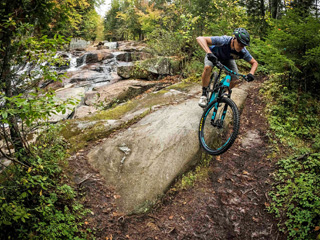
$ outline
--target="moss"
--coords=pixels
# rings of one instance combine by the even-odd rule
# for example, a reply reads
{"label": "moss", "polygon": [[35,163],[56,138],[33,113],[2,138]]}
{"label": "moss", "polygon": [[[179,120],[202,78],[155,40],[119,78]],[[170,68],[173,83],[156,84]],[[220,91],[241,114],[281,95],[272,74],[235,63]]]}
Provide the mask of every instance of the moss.
{"label": "moss", "polygon": [[127,128],[141,119],[149,113],[150,113],[150,110],[146,110],[141,114],[126,122],[116,127],[106,126],[106,121],[102,120],[96,122],[90,126],[84,129],[80,129],[77,125],[75,121],[73,120],[66,124],[64,128],[60,132],[61,134],[70,144],[69,152],[73,153],[87,146],[90,142],[95,141],[99,139],[108,137],[111,133],[118,130]]}
{"label": "moss", "polygon": [[180,83],[172,85],[166,88],[169,89],[173,89],[181,91],[188,92],[190,87],[194,86],[194,83],[192,82],[180,82]]}
{"label": "moss", "polygon": [[136,207],[135,208],[130,214],[129,212],[129,215],[138,214],[144,214],[150,212],[150,211],[155,204],[157,202],[155,201],[146,200],[145,202],[140,205]]}
{"label": "moss", "polygon": [[209,169],[210,161],[212,160],[212,156],[208,154],[204,153],[202,153],[200,162],[195,166],[178,178],[176,182],[173,186],[169,191],[174,192],[190,188],[190,187],[194,186],[195,183],[203,180],[208,178],[209,174]]}
{"label": "moss", "polygon": [[[163,106],[171,103],[173,99],[170,97],[163,97],[163,95],[171,89],[185,90],[193,84],[191,83],[180,83],[154,93],[146,95],[143,99],[134,99],[110,109],[101,111],[94,115],[80,119],[75,119],[66,121],[62,130],[61,131],[61,135],[70,143],[70,147],[69,151],[74,152],[87,146],[91,142],[99,139],[108,137],[113,132],[122,129],[124,129],[135,123],[145,116],[150,113],[153,106],[159,105]],[[106,120],[119,120],[130,112],[134,112],[140,109],[148,109],[141,114],[126,122],[120,125],[111,127],[106,125]],[[79,128],[79,123],[82,121],[89,125],[85,128]]]}
{"label": "moss", "polygon": [[120,119],[123,115],[132,110],[136,108],[138,104],[138,102],[134,101],[129,101],[125,103],[117,106],[113,108],[106,110],[104,110],[90,117],[83,118],[86,120],[92,121],[99,120],[109,120],[113,119],[115,120]]}

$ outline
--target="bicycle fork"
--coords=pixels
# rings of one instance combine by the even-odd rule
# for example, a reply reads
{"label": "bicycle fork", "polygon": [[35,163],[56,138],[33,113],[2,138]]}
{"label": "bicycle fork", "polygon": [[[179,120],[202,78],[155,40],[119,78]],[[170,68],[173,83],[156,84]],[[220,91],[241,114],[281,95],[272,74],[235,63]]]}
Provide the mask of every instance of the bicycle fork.
{"label": "bicycle fork", "polygon": [[[215,121],[215,120],[217,113],[219,105],[220,104],[218,100],[214,105],[214,110],[211,119],[211,125],[220,129],[223,128],[223,125],[225,118],[228,106],[229,105],[225,104],[221,117]],[[222,87],[226,88],[229,88],[231,80],[231,77],[228,75],[221,81]],[[219,98],[223,97],[222,94],[223,93],[219,93],[218,99]],[[230,96],[231,92],[228,96],[229,98]],[[220,88],[222,89],[224,88]]]}

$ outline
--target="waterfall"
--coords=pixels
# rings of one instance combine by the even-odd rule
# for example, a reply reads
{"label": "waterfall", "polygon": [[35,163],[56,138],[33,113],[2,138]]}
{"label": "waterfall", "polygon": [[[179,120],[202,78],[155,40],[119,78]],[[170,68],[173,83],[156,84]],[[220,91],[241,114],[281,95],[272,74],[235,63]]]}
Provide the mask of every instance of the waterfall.
{"label": "waterfall", "polygon": [[77,70],[77,57],[74,56],[70,53],[68,53],[69,61],[69,68],[67,69],[68,73],[69,71],[73,71]]}

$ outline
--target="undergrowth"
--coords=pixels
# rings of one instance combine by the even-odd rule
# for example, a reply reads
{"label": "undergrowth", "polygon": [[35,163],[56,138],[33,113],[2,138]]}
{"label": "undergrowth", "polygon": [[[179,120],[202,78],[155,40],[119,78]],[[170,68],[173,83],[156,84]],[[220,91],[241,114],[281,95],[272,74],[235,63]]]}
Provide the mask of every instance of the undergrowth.
{"label": "undergrowth", "polygon": [[279,220],[278,228],[287,234],[289,239],[314,239],[320,236],[320,147],[320,106],[319,101],[308,94],[301,92],[294,88],[289,89],[286,85],[282,84],[279,76],[273,76],[265,85],[263,90],[267,101],[267,115],[270,126],[274,134],[273,141],[276,147],[286,149],[285,157],[279,150],[277,158],[281,158],[277,163],[278,169],[274,176],[275,183],[272,190],[269,194],[272,200],[268,208],[269,212],[274,213]]}
{"label": "undergrowth", "polygon": [[82,225],[82,217],[88,212],[80,204],[75,201],[76,193],[73,188],[68,185],[62,171],[63,161],[66,156],[65,144],[62,139],[58,137],[52,132],[42,137],[38,143],[31,146],[32,154],[26,160],[31,166],[27,169],[20,165],[14,165],[12,164],[3,171],[0,176],[0,239],[86,239],[89,230],[83,230]]}

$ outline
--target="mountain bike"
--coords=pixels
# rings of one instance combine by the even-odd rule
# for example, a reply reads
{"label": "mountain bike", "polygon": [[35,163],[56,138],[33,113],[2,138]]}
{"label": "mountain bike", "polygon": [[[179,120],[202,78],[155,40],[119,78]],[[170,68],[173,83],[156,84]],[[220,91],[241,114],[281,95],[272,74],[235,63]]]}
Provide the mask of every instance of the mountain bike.
{"label": "mountain bike", "polygon": [[[246,75],[236,73],[219,62],[215,65],[219,68],[219,75],[215,72],[212,73],[207,91],[207,99],[208,104],[202,115],[199,126],[199,141],[204,150],[211,155],[220,155],[229,149],[232,145],[237,137],[240,125],[240,114],[237,106],[231,98],[232,89],[230,89],[231,75],[239,76],[248,81]],[[227,75],[219,82],[223,69]]]}

